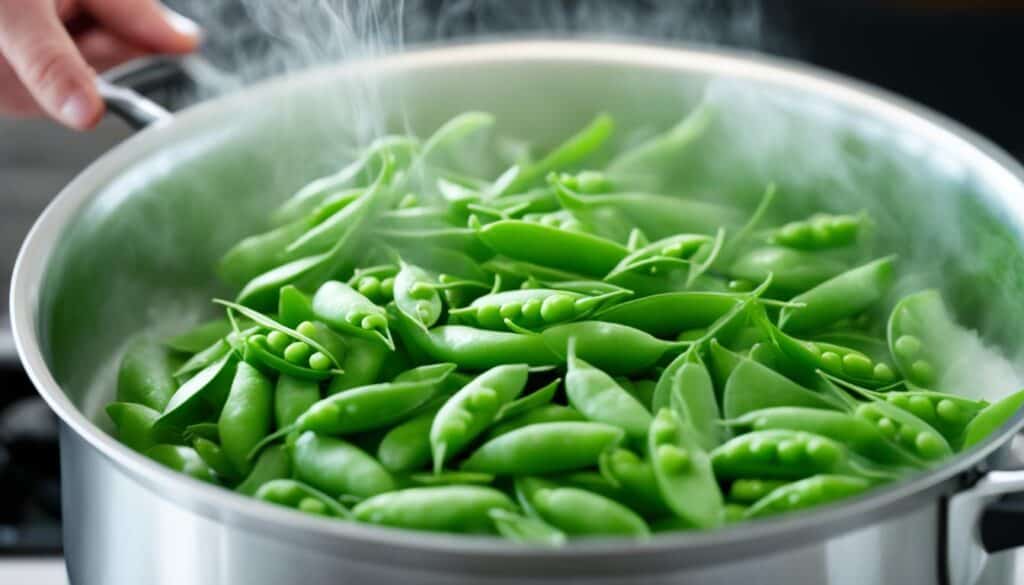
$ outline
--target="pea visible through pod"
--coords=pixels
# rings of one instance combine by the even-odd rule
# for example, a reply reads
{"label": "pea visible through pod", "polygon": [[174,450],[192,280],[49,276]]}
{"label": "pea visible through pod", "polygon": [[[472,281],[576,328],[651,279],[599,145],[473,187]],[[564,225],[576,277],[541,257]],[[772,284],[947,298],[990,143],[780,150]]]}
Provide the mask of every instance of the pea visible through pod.
{"label": "pea visible through pod", "polygon": [[657,483],[665,502],[675,515],[695,527],[708,528],[719,526],[723,521],[723,498],[715,477],[709,456],[696,440],[696,433],[670,409],[661,409],[653,420],[648,437],[648,453]]}

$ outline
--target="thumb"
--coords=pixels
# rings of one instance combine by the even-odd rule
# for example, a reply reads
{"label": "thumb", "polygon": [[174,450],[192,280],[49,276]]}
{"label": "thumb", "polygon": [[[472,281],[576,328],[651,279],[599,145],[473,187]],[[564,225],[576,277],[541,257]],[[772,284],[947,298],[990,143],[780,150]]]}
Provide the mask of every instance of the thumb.
{"label": "thumb", "polygon": [[7,59],[13,70],[38,103],[50,116],[75,129],[85,129],[97,124],[104,106],[95,88],[95,72],[88,66],[60,21],[53,2],[25,2],[18,0],[0,0],[0,51]]}

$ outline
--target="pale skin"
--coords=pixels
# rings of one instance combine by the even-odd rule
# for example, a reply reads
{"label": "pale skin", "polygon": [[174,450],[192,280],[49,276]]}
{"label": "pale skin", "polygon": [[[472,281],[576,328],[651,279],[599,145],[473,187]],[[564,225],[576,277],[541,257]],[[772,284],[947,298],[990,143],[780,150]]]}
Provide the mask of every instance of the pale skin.
{"label": "pale skin", "polygon": [[180,54],[194,51],[200,42],[200,29],[191,21],[165,8],[155,0],[0,0],[0,115],[24,117],[48,116],[73,129],[84,130],[94,127],[103,115],[104,105],[95,88],[96,73],[137,57],[155,53]]}

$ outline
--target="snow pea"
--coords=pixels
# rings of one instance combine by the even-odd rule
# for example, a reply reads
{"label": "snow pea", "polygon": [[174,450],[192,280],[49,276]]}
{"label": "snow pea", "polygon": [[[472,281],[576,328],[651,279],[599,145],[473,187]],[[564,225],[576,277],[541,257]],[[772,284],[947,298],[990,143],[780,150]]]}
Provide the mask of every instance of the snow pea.
{"label": "snow pea", "polygon": [[1024,391],[1020,391],[1003,398],[999,401],[989,405],[977,414],[965,428],[960,449],[965,450],[983,441],[1006,424],[1024,405]]}
{"label": "snow pea", "polygon": [[286,261],[285,251],[288,245],[300,237],[316,224],[312,216],[305,216],[266,232],[248,237],[238,242],[222,256],[217,266],[217,274],[224,282],[239,288],[257,276],[266,272]]}
{"label": "snow pea", "polygon": [[760,282],[764,280],[770,273],[773,277],[772,288],[773,293],[790,296],[804,292],[838,275],[848,268],[846,263],[831,256],[773,246],[752,249],[738,256],[728,269],[728,273],[732,278]]}
{"label": "snow pea", "polygon": [[249,451],[270,432],[273,413],[274,387],[272,381],[247,363],[241,361],[236,368],[226,401],[218,419],[218,427],[221,447],[233,467],[244,475],[250,470],[251,464],[248,458]]}
{"label": "snow pea", "polygon": [[240,476],[239,472],[231,462],[221,446],[211,440],[200,437],[195,437],[190,441],[192,447],[203,461],[213,470],[218,478],[229,483],[236,483]]}
{"label": "snow pea", "polygon": [[742,301],[742,297],[736,294],[695,291],[678,291],[642,297],[609,306],[595,313],[593,319],[629,326],[646,332],[660,338],[674,338],[682,331],[709,326]]}
{"label": "snow pea", "polygon": [[537,518],[525,516],[500,508],[495,508],[488,511],[489,515],[494,523],[495,528],[500,535],[514,542],[537,544],[556,547],[564,545],[566,541],[565,533]]}
{"label": "snow pea", "polygon": [[523,390],[527,381],[528,367],[524,364],[496,366],[481,374],[447,400],[435,417],[430,430],[430,442],[435,474],[439,472],[446,461],[458,454],[466,447],[492,423],[501,407],[515,399]]}
{"label": "snow pea", "polygon": [[602,452],[618,445],[623,439],[625,434],[620,428],[598,422],[551,422],[525,426],[505,433],[486,442],[470,455],[461,465],[461,469],[501,475],[522,475],[555,473],[595,466]]}
{"label": "snow pea", "polygon": [[872,486],[871,482],[863,478],[845,475],[821,474],[781,486],[753,504],[745,513],[745,518],[756,518],[818,506],[853,496],[865,491]]}
{"label": "snow pea", "polygon": [[336,500],[310,486],[295,480],[282,478],[271,480],[265,483],[255,492],[254,497],[258,499],[317,515],[346,519],[351,518],[351,512]]}
{"label": "snow pea", "polygon": [[712,460],[697,440],[695,430],[670,409],[661,409],[653,419],[648,436],[648,454],[660,492],[665,502],[675,515],[696,527],[711,528],[721,525],[724,519],[723,510],[724,500],[712,469]]}
{"label": "snow pea", "polygon": [[496,530],[489,515],[490,511],[497,509],[515,512],[515,505],[505,494],[493,488],[482,486],[436,486],[409,488],[376,495],[358,504],[353,510],[353,516],[359,521],[374,524],[408,529],[455,533],[482,534],[493,534]]}
{"label": "snow pea", "polygon": [[156,422],[156,426],[171,432],[175,429],[180,431],[190,424],[197,422],[209,415],[219,413],[227,397],[236,364],[235,358],[229,353],[200,371],[182,385],[171,398]]}
{"label": "snow pea", "polygon": [[611,498],[625,503],[645,517],[650,518],[663,517],[672,513],[665,503],[652,465],[628,449],[619,449],[604,451],[599,458],[599,468],[601,475],[614,485],[619,486],[623,492],[619,497]]}
{"label": "snow pea", "polygon": [[[232,337],[230,333],[227,337],[220,339],[203,350],[195,354],[177,369],[174,371],[173,376],[176,381],[180,382],[188,379],[196,373],[211,365],[232,351],[232,347],[227,339]],[[253,329],[247,333],[254,333],[256,329]]]}
{"label": "snow pea", "polygon": [[879,302],[891,287],[895,277],[894,272],[895,256],[887,256],[842,273],[791,299],[792,303],[802,303],[802,307],[789,306],[782,309],[779,319],[779,328],[790,333],[798,334],[818,330],[839,320],[857,315]]}
{"label": "snow pea", "polygon": [[306,431],[297,438],[292,449],[293,469],[295,478],[333,497],[345,494],[366,498],[394,490],[396,486],[395,479],[374,458],[355,446],[342,440],[318,435],[311,431]]}
{"label": "snow pea", "polygon": [[494,422],[497,423],[516,417],[524,413],[550,403],[554,397],[561,382],[560,377],[541,388],[506,404],[501,407],[495,417]]}
{"label": "snow pea", "polygon": [[294,328],[306,321],[313,321],[315,318],[312,311],[312,297],[293,285],[287,285],[280,289],[278,304],[278,321],[287,327]]}
{"label": "snow pea", "polygon": [[520,220],[501,220],[482,227],[479,231],[479,238],[496,253],[513,259],[537,264],[547,267],[599,278],[603,277],[617,265],[629,252],[616,242],[584,233],[562,230],[552,227]]}
{"label": "snow pea", "polygon": [[609,424],[623,429],[630,439],[643,440],[650,425],[652,417],[648,409],[618,384],[612,377],[576,356],[576,338],[570,338],[568,348],[566,381],[565,386],[569,404],[591,421]]}
{"label": "snow pea", "polygon": [[576,350],[580,358],[606,373],[614,375],[633,375],[653,367],[665,354],[686,348],[689,343],[660,340],[640,330],[623,325],[598,321],[579,321],[555,326],[544,330],[540,335],[551,351],[561,355],[568,355],[569,339],[576,339]]}
{"label": "snow pea", "polygon": [[321,399],[320,386],[314,381],[306,380],[285,375],[281,375],[277,381],[273,399],[274,422],[277,428],[283,428],[292,425],[300,416]]}
{"label": "snow pea", "polygon": [[724,416],[730,419],[735,419],[749,412],[772,407],[786,407],[793,406],[832,410],[844,410],[845,405],[828,396],[803,387],[772,370],[747,358],[741,358],[730,374],[723,391],[722,406]]}
{"label": "snow pea", "polygon": [[535,407],[520,414],[497,422],[486,432],[485,439],[489,440],[506,433],[530,425],[552,422],[581,422],[587,420],[575,408],[558,404],[547,404]]}
{"label": "snow pea", "polygon": [[119,441],[137,452],[144,453],[151,447],[159,443],[167,443],[175,440],[174,434],[162,433],[156,426],[156,422],[160,416],[159,412],[144,405],[130,402],[113,402],[106,406],[105,411],[114,423]]}
{"label": "snow pea", "polygon": [[641,517],[631,510],[613,500],[592,492],[572,487],[564,487],[536,478],[517,478],[515,483],[517,495],[527,510],[553,526],[571,536],[587,537],[610,536],[628,536],[636,538],[646,538],[651,532]]}
{"label": "snow pea", "polygon": [[443,396],[436,398],[419,410],[417,414],[390,429],[384,436],[378,446],[377,458],[387,470],[396,473],[405,472],[424,467],[431,459],[430,430],[436,415],[448,398]]}
{"label": "snow pea", "polygon": [[356,337],[346,339],[347,351],[340,366],[343,372],[334,374],[331,378],[326,392],[330,395],[353,388],[369,385],[380,379],[385,365],[392,353],[385,345],[373,340]]}
{"label": "snow pea", "polygon": [[721,443],[727,433],[725,428],[719,424],[721,417],[711,375],[696,351],[689,351],[684,354],[682,362],[677,368],[670,367],[665,370],[671,378],[666,386],[658,385],[668,390],[668,397],[658,393],[656,388],[652,406],[656,411],[666,407],[671,407],[681,420],[685,421],[696,433],[695,439],[704,450],[709,450]]}
{"label": "snow pea", "polygon": [[163,410],[171,398],[177,388],[173,375],[175,371],[181,364],[168,348],[154,340],[143,338],[136,338],[130,342],[121,360],[117,378],[117,401],[141,404],[155,410]]}
{"label": "snow pea", "polygon": [[285,447],[278,445],[273,445],[262,451],[253,465],[251,470],[246,478],[234,488],[237,493],[253,496],[262,485],[274,479],[287,478],[291,475],[292,471],[291,457]]}

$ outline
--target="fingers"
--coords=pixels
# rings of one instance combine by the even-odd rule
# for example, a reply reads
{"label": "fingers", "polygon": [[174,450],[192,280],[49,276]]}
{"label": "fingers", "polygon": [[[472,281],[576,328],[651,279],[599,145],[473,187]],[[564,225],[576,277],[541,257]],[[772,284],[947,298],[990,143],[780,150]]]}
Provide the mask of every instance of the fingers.
{"label": "fingers", "polygon": [[82,5],[100,24],[129,43],[157,52],[168,53],[184,53],[193,51],[198,45],[200,38],[200,29],[194,22],[164,7],[155,0],[81,0]]}
{"label": "fingers", "polygon": [[103,105],[94,86],[95,74],[81,55],[59,19],[54,3],[17,0],[0,0],[0,50],[23,85],[46,113],[74,129],[86,129],[96,125],[102,113]]}

